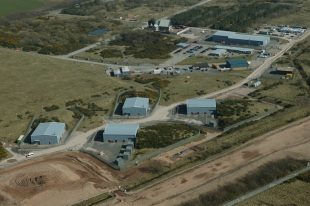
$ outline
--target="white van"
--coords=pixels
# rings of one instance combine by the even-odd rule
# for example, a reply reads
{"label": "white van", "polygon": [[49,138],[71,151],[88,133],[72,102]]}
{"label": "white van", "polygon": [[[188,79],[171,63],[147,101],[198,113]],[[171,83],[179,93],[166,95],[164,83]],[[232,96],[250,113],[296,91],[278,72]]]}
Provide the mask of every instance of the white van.
{"label": "white van", "polygon": [[31,152],[27,154],[26,155],[25,157],[27,158],[33,156],[34,154],[35,153]]}

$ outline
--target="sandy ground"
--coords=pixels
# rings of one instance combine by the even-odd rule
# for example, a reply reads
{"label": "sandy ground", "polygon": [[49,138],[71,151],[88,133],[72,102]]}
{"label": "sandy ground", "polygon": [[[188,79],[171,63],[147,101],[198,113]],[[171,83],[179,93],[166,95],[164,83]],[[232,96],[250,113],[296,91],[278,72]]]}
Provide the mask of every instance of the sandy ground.
{"label": "sandy ground", "polygon": [[111,174],[110,169],[97,160],[85,154],[79,153],[70,153],[62,153],[51,156],[32,159],[9,169],[0,170],[0,205],[27,205],[31,206],[36,205],[52,206],[69,205],[105,192],[117,189],[118,182]]}
{"label": "sandy ground", "polygon": [[204,135],[203,139],[196,141],[190,143],[176,148],[163,153],[154,158],[155,160],[159,160],[170,164],[174,163],[176,159],[173,158],[179,153],[184,153],[179,157],[183,157],[190,154],[191,153],[195,151],[192,148],[199,145],[216,137],[222,133],[218,132],[212,132],[214,133],[209,132],[208,133]]}
{"label": "sandy ground", "polygon": [[176,176],[165,181],[134,193],[123,196],[119,196],[112,202],[107,204],[112,205],[175,205],[195,197],[202,193],[216,189],[217,187],[242,176],[267,162],[287,157],[290,157],[310,160],[310,117],[306,122],[277,130],[277,134],[273,132],[258,138],[252,141],[246,146],[229,154],[189,171]]}

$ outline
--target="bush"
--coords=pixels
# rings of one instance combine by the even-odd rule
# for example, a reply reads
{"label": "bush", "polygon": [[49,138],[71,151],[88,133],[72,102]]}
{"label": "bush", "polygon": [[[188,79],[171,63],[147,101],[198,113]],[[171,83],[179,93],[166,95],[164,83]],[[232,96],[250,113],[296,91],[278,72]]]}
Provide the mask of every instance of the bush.
{"label": "bush", "polygon": [[185,124],[158,124],[156,125],[150,126],[140,129],[137,135],[137,141],[136,146],[138,149],[147,148],[161,148],[175,143],[183,139],[185,139],[199,133],[197,129]]}
{"label": "bush", "polygon": [[[268,163],[258,168],[257,170],[250,173],[244,177],[238,179],[232,183],[230,183],[219,188],[218,189],[208,193],[200,195],[197,199],[181,204],[181,206],[190,205],[200,206],[209,205],[215,206],[217,205],[221,205],[226,202],[234,199],[255,189],[263,186],[287,175],[297,170],[302,168],[306,165],[304,161],[297,160],[288,158],[290,159],[284,159],[277,161]],[[308,179],[308,177],[305,178]]]}
{"label": "bush", "polygon": [[176,45],[178,42],[177,40],[173,40],[171,37],[163,35],[159,33],[152,32],[138,31],[131,31],[129,32],[121,33],[119,37],[115,40],[109,43],[113,45],[127,46],[124,53],[126,55],[133,55],[133,57],[138,58],[161,59],[165,59],[170,57],[168,54],[177,48]]}
{"label": "bush", "polygon": [[47,106],[42,108],[47,112],[57,110],[59,109],[59,106],[55,105],[50,105],[52,106]]}
{"label": "bush", "polygon": [[123,57],[123,55],[121,51],[117,49],[104,49],[106,50],[102,50],[100,53],[101,57],[106,58],[115,58],[119,57],[119,58]]}

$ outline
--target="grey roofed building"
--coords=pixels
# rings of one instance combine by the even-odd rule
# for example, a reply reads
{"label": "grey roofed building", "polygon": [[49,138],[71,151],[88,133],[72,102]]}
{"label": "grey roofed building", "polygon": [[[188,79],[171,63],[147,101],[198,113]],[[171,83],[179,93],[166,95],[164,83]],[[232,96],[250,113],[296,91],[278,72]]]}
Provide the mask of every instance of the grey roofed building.
{"label": "grey roofed building", "polygon": [[212,39],[213,41],[228,44],[239,44],[244,45],[261,46],[265,46],[270,42],[270,38],[269,36],[257,35],[242,34],[234,32],[228,31],[217,31],[217,32],[213,34]]}
{"label": "grey roofed building", "polygon": [[48,122],[46,123],[40,123],[33,133],[31,135],[31,143],[36,143],[41,145],[52,144],[59,144],[59,143],[65,132],[65,123],[53,122]]}
{"label": "grey roofed building", "polygon": [[226,54],[227,51],[224,49],[216,49],[212,51],[209,53],[209,56],[215,56],[219,57],[225,54]]}
{"label": "grey roofed building", "polygon": [[237,47],[227,46],[216,45],[214,48],[215,49],[224,49],[230,52],[234,52],[246,54],[252,54],[254,51],[254,49],[248,48]]}
{"label": "grey roofed building", "polygon": [[232,69],[241,68],[247,68],[249,65],[248,61],[245,59],[228,59],[226,63],[226,65],[227,67]]}
{"label": "grey roofed building", "polygon": [[158,22],[158,28],[160,32],[169,32],[171,29],[171,21],[168,19],[160,19]]}
{"label": "grey roofed building", "polygon": [[190,45],[190,44],[182,42],[181,42],[176,45],[176,46],[184,49],[189,47]]}
{"label": "grey roofed building", "polygon": [[216,100],[214,99],[190,99],[186,101],[187,113],[189,115],[205,114],[212,115],[216,113]]}
{"label": "grey roofed building", "polygon": [[134,97],[130,98],[126,98],[126,99],[122,108],[122,113],[123,115],[136,116],[146,116],[148,115],[149,107],[149,98],[137,97]]}
{"label": "grey roofed building", "polygon": [[131,141],[135,142],[136,137],[138,129],[139,129],[139,124],[107,124],[107,125],[103,133],[103,141],[110,141],[114,142],[123,141],[123,142],[127,141]]}

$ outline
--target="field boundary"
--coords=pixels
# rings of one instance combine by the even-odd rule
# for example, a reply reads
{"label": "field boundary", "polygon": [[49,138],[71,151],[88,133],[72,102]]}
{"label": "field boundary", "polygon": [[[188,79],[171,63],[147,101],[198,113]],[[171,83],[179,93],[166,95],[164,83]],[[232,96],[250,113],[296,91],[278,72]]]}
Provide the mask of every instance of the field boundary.
{"label": "field boundary", "polygon": [[223,206],[232,206],[237,204],[252,197],[257,195],[274,187],[281,184],[298,176],[303,173],[310,171],[310,166],[309,161],[307,165],[305,168],[304,168],[294,172],[286,176],[272,182],[264,186],[254,190],[236,199],[229,202],[223,204]]}

